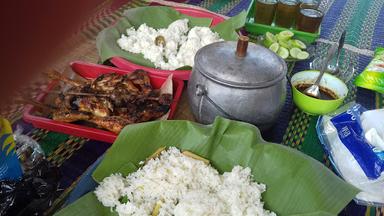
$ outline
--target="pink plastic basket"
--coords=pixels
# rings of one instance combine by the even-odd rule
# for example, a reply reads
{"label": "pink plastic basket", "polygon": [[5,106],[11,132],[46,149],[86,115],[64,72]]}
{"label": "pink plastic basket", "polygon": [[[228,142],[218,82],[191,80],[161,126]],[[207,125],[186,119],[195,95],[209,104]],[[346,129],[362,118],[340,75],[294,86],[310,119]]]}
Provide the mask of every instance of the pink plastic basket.
{"label": "pink plastic basket", "polygon": [[[110,143],[113,143],[117,136],[117,134],[104,130],[87,126],[70,123],[61,122],[50,119],[49,118],[36,115],[36,108],[31,105],[27,105],[24,110],[23,117],[24,120],[32,124],[37,128],[41,128],[61,133],[102,141]],[[126,70],[100,65],[76,61],[71,63],[72,70],[84,78],[89,79],[95,78],[105,73],[115,73],[124,74],[131,73],[133,70]],[[174,98],[170,108],[170,113],[168,119],[172,118],[176,109],[179,100],[183,91],[184,83],[182,80],[173,78],[173,96]],[[156,88],[160,88],[167,78],[150,74],[151,84]],[[57,81],[50,83],[45,91],[38,95],[39,96],[35,99],[39,101],[44,101],[48,94],[46,92],[53,89],[58,85]]]}

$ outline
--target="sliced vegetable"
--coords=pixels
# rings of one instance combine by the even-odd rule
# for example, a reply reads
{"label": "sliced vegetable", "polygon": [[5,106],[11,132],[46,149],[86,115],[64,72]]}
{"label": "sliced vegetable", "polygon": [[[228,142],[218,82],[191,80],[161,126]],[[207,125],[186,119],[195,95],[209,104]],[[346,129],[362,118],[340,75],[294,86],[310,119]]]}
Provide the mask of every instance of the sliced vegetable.
{"label": "sliced vegetable", "polygon": [[303,60],[308,58],[309,57],[309,53],[305,51],[301,51],[301,52],[297,54],[297,59]]}
{"label": "sliced vegetable", "polygon": [[277,39],[280,41],[286,41],[290,39],[294,36],[294,33],[290,31],[286,30],[287,31],[283,31],[277,34]]}
{"label": "sliced vegetable", "polygon": [[277,53],[281,58],[286,59],[289,57],[289,53],[288,49],[284,48],[285,47],[280,47]]}
{"label": "sliced vegetable", "polygon": [[306,47],[305,43],[302,42],[302,41],[295,39],[293,41],[292,39],[292,44],[293,46],[298,48],[301,49],[306,49]]}
{"label": "sliced vegetable", "polygon": [[298,48],[295,47],[291,49],[290,49],[289,53],[290,51],[290,56],[293,58],[297,58],[297,55],[301,52],[303,52]]}
{"label": "sliced vegetable", "polygon": [[285,59],[287,58],[299,60],[303,60],[308,58],[309,56],[308,52],[303,51],[307,48],[306,44],[299,40],[292,37],[294,37],[294,33],[288,30],[286,30],[274,35],[269,32],[265,33],[263,44],[264,46],[268,48],[272,51],[276,53],[280,56]]}
{"label": "sliced vegetable", "polygon": [[277,42],[277,40],[276,36],[269,32],[266,32],[264,42],[265,47],[270,47],[273,43]]}
{"label": "sliced vegetable", "polygon": [[291,44],[290,41],[279,41],[280,46],[281,46],[285,48],[290,49],[291,48]]}
{"label": "sliced vegetable", "polygon": [[278,50],[280,46],[279,43],[276,42],[272,44],[269,48],[271,50],[276,53],[277,53]]}

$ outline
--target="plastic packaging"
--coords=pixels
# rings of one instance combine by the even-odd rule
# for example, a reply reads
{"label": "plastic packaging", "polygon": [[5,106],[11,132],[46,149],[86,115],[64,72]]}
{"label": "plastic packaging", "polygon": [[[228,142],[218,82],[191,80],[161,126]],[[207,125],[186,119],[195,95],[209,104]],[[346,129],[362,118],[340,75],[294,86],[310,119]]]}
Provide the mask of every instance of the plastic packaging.
{"label": "plastic packaging", "polygon": [[50,165],[48,161],[44,160],[44,154],[39,144],[27,135],[23,135],[20,127],[13,133],[10,125],[8,121],[0,118],[1,136],[1,140],[0,183],[0,215],[16,215],[20,216],[39,215],[44,215],[46,210],[50,207],[59,194],[58,192],[60,176],[57,168]]}
{"label": "plastic packaging", "polygon": [[59,186],[58,184],[60,176],[57,168],[52,166],[45,160],[41,160],[33,169],[27,171],[20,181],[16,181],[8,180],[0,181],[0,215],[12,215],[25,216],[36,215],[34,216],[44,215],[47,210],[51,207],[54,201],[59,196]]}
{"label": "plastic packaging", "polygon": [[17,157],[16,151],[15,147],[16,147],[12,134],[12,129],[10,124],[7,120],[0,117],[0,173],[0,180],[17,180],[21,178],[22,172],[19,161]]}
{"label": "plastic packaging", "polygon": [[377,119],[383,119],[384,114],[384,110],[374,110],[368,111],[359,104],[351,103],[339,109],[333,114],[320,117],[317,124],[317,131],[319,138],[325,149],[333,165],[341,177],[348,182],[362,191],[354,198],[358,204],[367,205],[384,206],[384,147],[382,149],[384,136],[384,122]]}
{"label": "plastic packaging", "polygon": [[373,59],[362,73],[356,77],[355,82],[354,80],[355,85],[361,87],[377,91],[377,92],[384,93],[384,48],[379,47],[375,50],[375,54]]}
{"label": "plastic packaging", "polygon": [[16,149],[19,160],[20,161],[24,172],[25,172],[32,169],[43,159],[44,159],[44,153],[40,146],[35,140],[28,136],[22,134],[22,129],[21,127],[17,127],[16,131],[14,133],[14,139],[16,143]]}

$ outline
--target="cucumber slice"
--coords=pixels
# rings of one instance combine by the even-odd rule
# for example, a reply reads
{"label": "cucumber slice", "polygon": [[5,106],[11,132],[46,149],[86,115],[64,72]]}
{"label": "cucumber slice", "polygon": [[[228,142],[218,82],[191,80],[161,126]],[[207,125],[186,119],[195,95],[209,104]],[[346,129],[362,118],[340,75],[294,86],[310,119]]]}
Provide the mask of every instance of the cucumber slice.
{"label": "cucumber slice", "polygon": [[280,47],[281,46],[277,43],[273,43],[269,48],[271,50],[276,53],[277,53]]}
{"label": "cucumber slice", "polygon": [[291,42],[289,41],[279,40],[279,42],[278,42],[280,46],[285,48],[289,49],[293,46],[291,46]]}
{"label": "cucumber slice", "polygon": [[264,41],[264,45],[267,47],[270,47],[273,43],[277,42],[277,40],[275,36],[276,35],[271,34],[273,33],[267,32],[266,32]]}
{"label": "cucumber slice", "polygon": [[308,58],[309,57],[309,53],[305,51],[302,51],[298,53],[296,58],[300,60],[304,60]]}
{"label": "cucumber slice", "polygon": [[284,30],[286,31],[283,31],[277,34],[277,39],[280,41],[286,41],[293,37],[294,35],[294,33],[288,30]]}
{"label": "cucumber slice", "polygon": [[306,47],[305,43],[304,43],[301,41],[296,39],[292,41],[292,42],[293,47],[296,47],[300,49],[306,49]]}
{"label": "cucumber slice", "polygon": [[282,58],[285,59],[287,59],[289,55],[289,53],[288,49],[284,48],[285,47],[280,47],[278,50],[277,54]]}
{"label": "cucumber slice", "polygon": [[297,55],[301,52],[303,52],[298,48],[295,47],[289,50],[289,52],[291,57],[293,58],[297,58]]}

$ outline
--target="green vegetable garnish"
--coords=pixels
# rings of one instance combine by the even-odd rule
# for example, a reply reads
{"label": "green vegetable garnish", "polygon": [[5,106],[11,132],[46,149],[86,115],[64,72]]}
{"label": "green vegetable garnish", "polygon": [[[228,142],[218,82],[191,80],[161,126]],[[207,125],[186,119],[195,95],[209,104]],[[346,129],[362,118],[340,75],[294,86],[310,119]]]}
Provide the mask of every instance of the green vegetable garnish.
{"label": "green vegetable garnish", "polygon": [[289,57],[289,53],[288,49],[284,48],[285,47],[280,47],[277,53],[281,58],[286,59]]}
{"label": "green vegetable garnish", "polygon": [[294,37],[294,33],[288,30],[279,33],[275,35],[269,32],[266,32],[264,38],[263,45],[279,55],[281,57],[284,59],[290,58],[291,59],[303,60],[308,58],[309,57],[309,53],[303,50],[307,49],[306,48],[306,44],[299,40],[292,37]]}
{"label": "green vegetable garnish", "polygon": [[287,31],[283,31],[277,34],[277,36],[276,36],[279,41],[286,41],[290,39],[294,36],[294,33],[290,31],[286,30]]}
{"label": "green vegetable garnish", "polygon": [[280,47],[279,43],[276,42],[272,44],[269,48],[271,50],[276,53],[278,52],[276,51],[278,51]]}
{"label": "green vegetable garnish", "polygon": [[298,48],[301,49],[306,49],[306,47],[305,43],[302,42],[302,41],[295,39],[293,41],[292,39],[292,44],[293,46]]}
{"label": "green vegetable garnish", "polygon": [[309,57],[309,53],[305,51],[301,51],[301,52],[297,54],[297,59],[302,60],[304,60],[308,58]]}
{"label": "green vegetable garnish", "polygon": [[289,53],[290,51],[290,56],[293,58],[298,58],[297,55],[302,52],[300,49],[295,47],[295,48],[290,49]]}
{"label": "green vegetable garnish", "polygon": [[276,35],[271,34],[273,33],[267,32],[266,31],[264,42],[265,47],[270,47],[273,43],[277,42],[277,40],[275,36]]}

